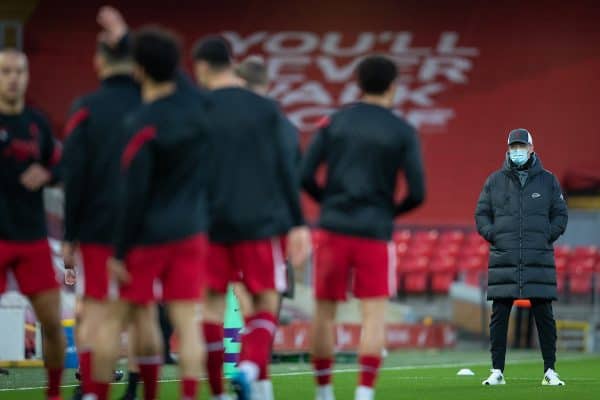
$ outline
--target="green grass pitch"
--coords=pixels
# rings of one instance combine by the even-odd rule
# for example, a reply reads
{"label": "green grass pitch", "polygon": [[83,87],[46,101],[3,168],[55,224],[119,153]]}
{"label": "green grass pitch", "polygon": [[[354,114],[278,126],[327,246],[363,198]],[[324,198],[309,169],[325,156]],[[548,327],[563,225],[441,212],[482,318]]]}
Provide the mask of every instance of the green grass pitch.
{"label": "green grass pitch", "polygon": [[[520,400],[551,400],[558,399],[595,400],[600,399],[600,355],[586,355],[570,353],[558,353],[557,371],[566,382],[566,387],[541,387],[542,365],[539,352],[509,352],[505,374],[507,385],[495,387],[482,387],[481,382],[489,373],[489,355],[482,351],[463,352],[459,351],[438,351],[418,352],[393,352],[386,360],[378,381],[376,400],[418,399],[423,400],[466,400],[470,399],[485,400],[499,399]],[[312,400],[314,396],[314,386],[309,364],[304,363],[292,364],[277,364],[272,366],[273,379],[276,400]],[[12,369],[10,377],[0,376],[0,400],[30,400],[43,399],[43,391],[38,387],[43,385],[44,375],[42,369]],[[356,380],[356,365],[343,364],[337,366],[334,381],[336,396],[338,400],[352,400]],[[160,392],[160,399],[177,399],[179,387],[176,378],[176,369],[164,367]],[[461,368],[471,368],[475,373],[474,377],[460,377],[455,374]],[[112,388],[112,399],[117,399],[124,389],[124,385],[116,384]],[[202,382],[202,391],[200,399],[209,399],[206,382]],[[64,400],[70,399],[73,388],[68,386],[63,390]],[[65,385],[73,385],[72,372],[67,371]]]}

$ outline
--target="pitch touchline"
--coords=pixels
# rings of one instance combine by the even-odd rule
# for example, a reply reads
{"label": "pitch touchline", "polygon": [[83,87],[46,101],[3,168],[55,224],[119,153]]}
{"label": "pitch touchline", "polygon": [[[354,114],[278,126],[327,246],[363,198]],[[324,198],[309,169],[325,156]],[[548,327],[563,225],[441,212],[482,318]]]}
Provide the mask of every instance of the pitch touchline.
{"label": "pitch touchline", "polygon": [[[489,365],[489,362],[466,362],[462,363],[456,363],[434,364],[407,366],[385,367],[381,368],[382,371],[392,371],[437,368],[446,368],[476,366],[482,366]],[[271,376],[276,377],[295,376],[312,375],[314,371],[299,371],[295,372],[272,373]],[[47,388],[44,386],[38,386],[36,387],[14,388],[0,389],[0,392],[37,390]],[[360,371],[356,368],[350,368],[346,369],[333,370],[333,374],[350,373],[355,373]],[[584,360],[594,357],[588,357],[574,356],[570,357],[561,357],[561,360],[570,361]],[[448,377],[397,377],[400,379],[451,379]],[[536,362],[536,360],[527,360],[523,359],[510,362],[511,365]],[[169,383],[180,382],[180,379],[161,379],[159,383]],[[595,381],[595,379],[589,378],[570,378],[569,381]],[[538,380],[533,378],[508,378],[511,380]],[[76,384],[61,385],[62,388],[76,387]],[[128,382],[116,382],[112,385],[124,385]],[[206,380],[205,377],[200,380]]]}

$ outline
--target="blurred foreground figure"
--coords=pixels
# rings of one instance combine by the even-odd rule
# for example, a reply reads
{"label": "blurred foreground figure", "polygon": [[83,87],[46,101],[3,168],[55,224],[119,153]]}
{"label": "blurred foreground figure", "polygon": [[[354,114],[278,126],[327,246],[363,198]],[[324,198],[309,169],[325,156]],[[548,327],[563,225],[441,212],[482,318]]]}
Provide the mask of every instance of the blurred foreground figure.
{"label": "blurred foreground figure", "polygon": [[[223,323],[226,290],[230,282],[241,281],[251,295],[253,314],[247,316],[242,342],[238,373],[231,381],[239,400],[249,400],[258,379],[268,382],[267,368],[270,358],[272,343],[278,321],[276,317],[281,292],[286,288],[285,257],[294,265],[305,263],[310,247],[310,234],[304,223],[300,207],[299,192],[293,161],[294,157],[290,150],[287,120],[274,102],[242,87],[244,83],[235,73],[230,52],[226,42],[221,37],[210,37],[201,41],[194,50],[195,74],[200,85],[211,91],[211,125],[214,133],[211,147],[214,159],[209,190],[211,213],[210,240],[204,332],[208,350],[207,368],[212,392],[216,399],[224,398],[222,381],[223,347]],[[272,391],[266,389],[263,397],[271,395]]]}
{"label": "blurred foreground figure", "polygon": [[159,370],[162,360],[161,339],[155,314],[155,302],[161,299],[167,304],[168,312],[179,338],[181,347],[179,360],[182,399],[195,399],[198,391],[198,378],[201,374],[204,354],[203,342],[199,329],[199,303],[201,298],[207,246],[208,208],[206,199],[207,145],[206,102],[196,93],[178,91],[176,81],[180,52],[176,39],[169,33],[159,29],[144,29],[133,35],[132,50],[135,77],[141,84],[143,106],[127,119],[125,127],[129,140],[119,161],[124,180],[116,223],[115,254],[108,262],[110,273],[119,282],[120,302],[111,303],[110,318],[100,326],[92,364],[94,381],[93,394],[100,400],[107,399],[112,367],[119,357],[120,333],[130,321],[136,321],[139,331],[136,339],[139,369],[144,385],[144,400],[157,399]]}
{"label": "blurred foreground figure", "polygon": [[[363,94],[361,101],[343,108],[321,122],[321,129],[315,136],[305,156],[301,170],[302,184],[307,193],[322,205],[318,225],[320,229],[318,243],[315,248],[314,277],[316,308],[312,326],[312,358],[317,384],[317,400],[334,400],[334,395],[331,383],[334,354],[334,325],[338,301],[345,301],[349,291],[362,301],[362,333],[358,352],[360,365],[359,382],[355,395],[355,400],[373,400],[374,388],[380,365],[385,336],[385,316],[388,298],[396,294],[396,266],[395,251],[391,240],[394,218],[420,205],[424,201],[425,191],[423,169],[417,134],[409,124],[391,111],[395,91],[396,65],[390,60],[381,56],[372,56],[364,59],[357,68],[358,82]],[[403,171],[407,180],[408,194],[402,202],[396,204],[394,199],[398,171]],[[315,175],[322,163],[327,165],[326,185],[322,186],[317,181]]]}
{"label": "blurred foreground figure", "polygon": [[124,117],[141,105],[139,85],[132,78],[133,65],[128,42],[123,42],[118,47],[109,42],[111,29],[110,10],[101,9],[97,20],[104,28],[99,37],[94,58],[94,66],[101,83],[98,89],[77,99],[71,108],[70,116],[65,127],[65,145],[62,164],[64,178],[65,196],[63,255],[66,269],[77,267],[77,293],[81,298],[76,327],[77,348],[79,357],[79,374],[81,381],[81,393],[88,393],[91,389],[91,356],[99,326],[109,317],[107,303],[118,300],[117,283],[110,281],[106,263],[114,253],[112,245],[115,233],[114,222],[117,215],[118,194],[116,190],[120,175],[119,158],[127,141],[123,129]]}
{"label": "blurred foreground figure", "polygon": [[25,94],[28,83],[29,74],[27,56],[20,51],[8,49],[0,51],[0,296],[6,289],[8,272],[13,273],[22,294],[28,297],[42,328],[45,367],[47,371],[48,385],[46,394],[48,399],[60,399],[60,383],[63,369],[65,342],[61,321],[60,292],[51,258],[51,251],[48,243],[45,212],[42,195],[43,187],[59,179],[57,165],[60,158],[60,149],[54,140],[48,122],[40,113],[25,105]]}

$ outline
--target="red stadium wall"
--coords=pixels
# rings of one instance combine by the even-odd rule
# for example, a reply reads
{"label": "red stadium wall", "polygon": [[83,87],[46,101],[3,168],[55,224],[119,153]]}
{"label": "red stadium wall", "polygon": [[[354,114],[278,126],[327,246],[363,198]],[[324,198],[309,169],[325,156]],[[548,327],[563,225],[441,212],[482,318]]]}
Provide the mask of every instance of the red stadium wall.
{"label": "red stadium wall", "polygon": [[[596,114],[600,100],[599,8],[591,1],[499,2],[475,1],[364,1],[354,0],[285,2],[271,1],[174,2],[129,0],[111,2],[124,12],[132,27],[158,21],[182,34],[189,67],[189,50],[196,38],[210,33],[227,32],[239,58],[256,53],[264,54],[275,79],[272,92],[295,121],[302,123],[304,144],[313,132],[312,125],[319,115],[335,108],[342,102],[355,100],[358,93],[351,82],[352,66],[361,55],[374,51],[389,53],[397,59],[403,73],[396,108],[420,128],[427,171],[428,197],[425,207],[401,220],[411,224],[471,224],[474,206],[485,177],[502,163],[506,133],[513,127],[529,128],[545,166],[562,178],[570,168],[600,169],[600,127]],[[32,80],[29,95],[31,102],[45,110],[56,127],[61,126],[73,97],[96,86],[91,62],[97,28],[93,20],[100,1],[43,0],[25,26],[25,46],[31,61]],[[312,217],[317,210],[307,200],[307,210]]]}

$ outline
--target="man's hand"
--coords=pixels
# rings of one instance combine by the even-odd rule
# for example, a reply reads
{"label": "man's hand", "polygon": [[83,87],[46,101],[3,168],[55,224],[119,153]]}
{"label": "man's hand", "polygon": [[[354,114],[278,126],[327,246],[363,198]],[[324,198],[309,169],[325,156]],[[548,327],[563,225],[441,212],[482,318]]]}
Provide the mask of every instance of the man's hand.
{"label": "man's hand", "polygon": [[99,9],[97,17],[97,22],[103,29],[99,36],[99,40],[107,44],[108,46],[115,47],[127,32],[128,30],[127,24],[122,15],[116,8],[109,6],[104,6]]}
{"label": "man's hand", "polygon": [[75,269],[76,261],[76,253],[78,245],[70,242],[63,242],[62,247],[62,254],[65,270],[65,275],[64,279],[66,285],[73,285],[77,282]]}
{"label": "man's hand", "polygon": [[292,266],[297,268],[303,265],[307,261],[311,251],[311,237],[310,230],[304,226],[299,227],[295,227],[288,232],[287,243],[287,256]]}
{"label": "man's hand", "polygon": [[127,270],[125,265],[123,261],[110,257],[107,262],[107,266],[111,278],[120,284],[126,284],[131,281],[131,277]]}
{"label": "man's hand", "polygon": [[38,190],[51,181],[52,176],[50,172],[44,167],[38,163],[35,163],[31,165],[21,174],[20,179],[21,184],[28,190],[33,192]]}

